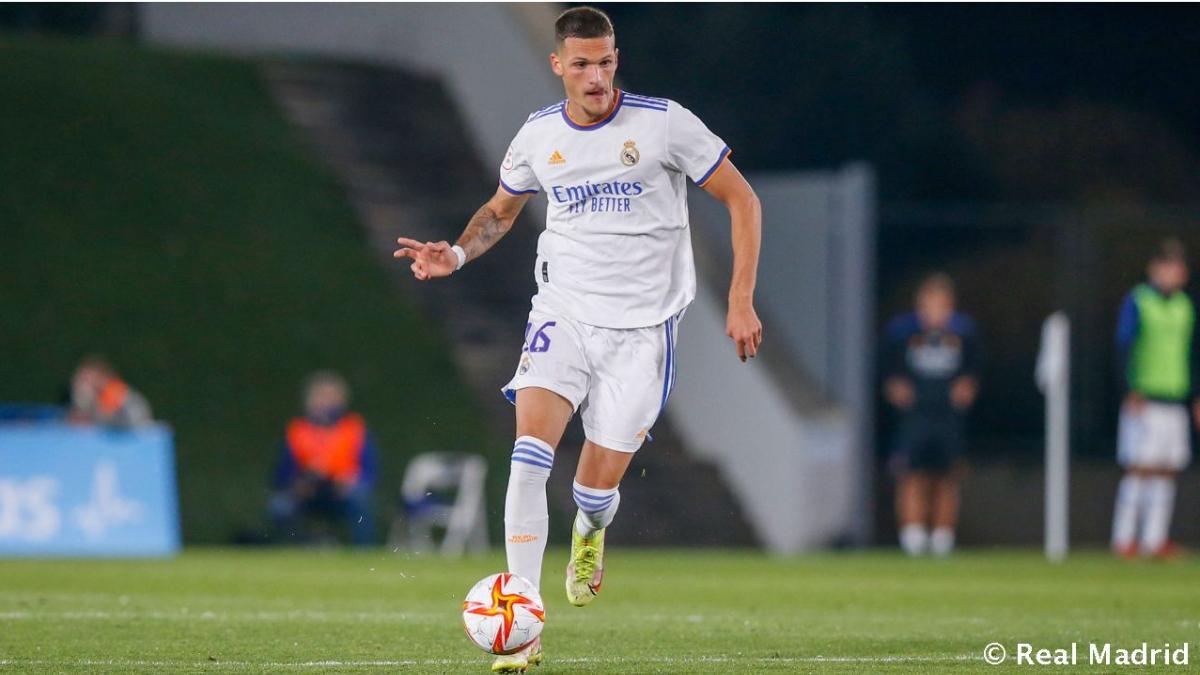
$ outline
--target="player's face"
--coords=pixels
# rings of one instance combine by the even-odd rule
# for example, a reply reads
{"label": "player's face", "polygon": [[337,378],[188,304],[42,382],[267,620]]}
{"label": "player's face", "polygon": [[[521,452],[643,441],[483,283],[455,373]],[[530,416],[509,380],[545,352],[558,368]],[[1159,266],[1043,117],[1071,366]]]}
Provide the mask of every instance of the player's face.
{"label": "player's face", "polygon": [[105,383],[106,378],[102,372],[98,369],[86,366],[78,368],[74,376],[73,381],[75,387],[84,387],[96,390],[100,389]]}
{"label": "player's face", "polygon": [[563,79],[566,94],[571,104],[581,110],[591,119],[597,119],[607,114],[614,102],[614,79],[617,68],[617,52],[614,38],[610,36],[599,38],[566,38],[557,52],[551,55],[551,64],[555,74]]}
{"label": "player's face", "polygon": [[921,324],[927,328],[941,329],[947,326],[954,311],[954,297],[943,290],[928,290],[921,293],[917,298],[916,309]]}
{"label": "player's face", "polygon": [[1188,282],[1188,267],[1181,261],[1159,261],[1151,264],[1149,274],[1151,282],[1161,291],[1169,293],[1182,289]]}
{"label": "player's face", "polygon": [[340,387],[328,384],[320,384],[312,388],[308,393],[306,399],[306,412],[311,419],[325,420],[343,411],[347,402],[346,394]]}

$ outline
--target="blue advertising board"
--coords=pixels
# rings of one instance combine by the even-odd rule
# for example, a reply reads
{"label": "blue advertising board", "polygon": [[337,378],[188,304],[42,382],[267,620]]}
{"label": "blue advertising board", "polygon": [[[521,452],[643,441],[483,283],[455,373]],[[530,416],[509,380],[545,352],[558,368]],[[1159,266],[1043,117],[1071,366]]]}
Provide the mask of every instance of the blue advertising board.
{"label": "blue advertising board", "polygon": [[50,424],[0,425],[0,556],[170,556],[178,551],[180,543],[173,440],[170,428],[161,425],[135,430],[118,430]]}

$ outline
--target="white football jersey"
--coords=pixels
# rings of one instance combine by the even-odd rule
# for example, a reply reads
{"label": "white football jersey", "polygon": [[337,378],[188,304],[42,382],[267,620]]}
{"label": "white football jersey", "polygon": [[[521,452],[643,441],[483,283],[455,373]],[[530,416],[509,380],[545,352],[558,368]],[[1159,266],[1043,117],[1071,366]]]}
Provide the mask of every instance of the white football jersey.
{"label": "white football jersey", "polygon": [[617,90],[615,106],[608,116],[590,125],[579,124],[568,116],[565,101],[533,112],[515,137],[500,168],[500,187],[513,194],[546,193],[548,205],[545,231],[540,235],[535,270],[538,292],[533,304],[564,313],[582,323],[607,328],[638,328],[661,324],[694,300],[696,284],[688,218],[686,178],[702,186],[714,175],[731,150],[691,112],[673,101],[637,95]]}

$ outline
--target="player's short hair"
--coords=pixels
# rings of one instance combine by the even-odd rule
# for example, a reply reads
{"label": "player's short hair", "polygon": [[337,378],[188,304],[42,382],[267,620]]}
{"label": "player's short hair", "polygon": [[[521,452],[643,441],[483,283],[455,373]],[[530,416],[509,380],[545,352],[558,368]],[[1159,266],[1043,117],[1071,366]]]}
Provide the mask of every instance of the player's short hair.
{"label": "player's short hair", "polygon": [[309,375],[306,379],[304,385],[304,392],[305,398],[318,388],[329,387],[339,390],[344,398],[349,399],[349,386],[346,380],[338,373],[330,370],[320,370]]}
{"label": "player's short hair", "polygon": [[916,289],[915,297],[918,298],[928,293],[937,292],[943,293],[952,299],[956,298],[956,287],[954,281],[947,273],[938,271],[930,274],[923,279]]}
{"label": "player's short hair", "polygon": [[116,370],[106,358],[98,354],[88,354],[83,357],[77,367],[76,372],[84,370],[92,370],[101,374],[107,377],[117,377]]}
{"label": "player's short hair", "polygon": [[1186,263],[1186,249],[1180,240],[1174,237],[1170,237],[1160,241],[1151,258],[1151,262],[1160,263]]}
{"label": "player's short hair", "polygon": [[613,25],[607,14],[600,10],[589,6],[578,6],[566,10],[559,15],[555,22],[555,34],[556,44],[561,47],[567,38],[578,38],[585,39],[615,36]]}

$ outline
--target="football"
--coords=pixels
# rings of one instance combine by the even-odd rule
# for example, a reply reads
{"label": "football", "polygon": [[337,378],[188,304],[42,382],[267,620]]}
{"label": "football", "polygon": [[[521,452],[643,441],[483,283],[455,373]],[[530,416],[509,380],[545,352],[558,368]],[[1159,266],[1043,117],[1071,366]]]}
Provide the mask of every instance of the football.
{"label": "football", "polygon": [[544,609],[540,595],[530,582],[519,576],[509,573],[497,573],[480,580],[469,591],[463,603],[463,627],[469,639],[479,648],[489,653],[498,655],[515,653],[525,647],[538,638],[544,625]]}

